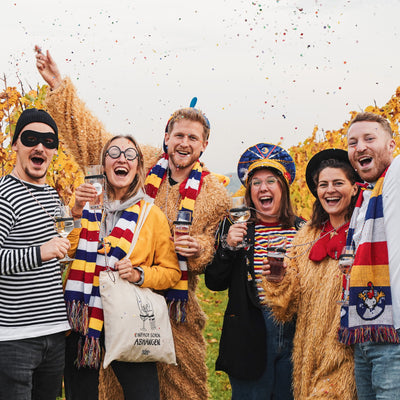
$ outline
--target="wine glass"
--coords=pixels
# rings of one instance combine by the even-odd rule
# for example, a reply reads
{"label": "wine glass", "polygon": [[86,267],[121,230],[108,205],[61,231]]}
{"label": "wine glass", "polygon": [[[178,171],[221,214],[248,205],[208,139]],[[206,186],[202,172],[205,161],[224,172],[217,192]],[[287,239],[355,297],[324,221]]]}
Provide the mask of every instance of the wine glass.
{"label": "wine glass", "polygon": [[234,223],[244,223],[248,221],[249,220],[251,215],[250,210],[246,204],[245,198],[244,196],[240,196],[238,197],[232,197],[232,205],[230,210],[229,211],[232,219]]}
{"label": "wine glass", "polygon": [[[69,234],[74,228],[74,221],[69,207],[64,205],[60,205],[56,207],[54,214],[54,227],[56,231],[61,237],[66,238]],[[67,255],[64,258],[59,260],[61,263],[73,261],[74,260]]]}
{"label": "wine glass", "polygon": [[[232,197],[231,202],[231,208],[229,212],[234,224],[242,223],[246,223],[251,217],[251,213],[249,208],[246,203],[245,196],[238,196],[236,197]],[[246,247],[248,244],[245,238],[243,241],[236,246],[239,248]]]}
{"label": "wine glass", "polygon": [[96,190],[97,194],[96,198],[92,201],[88,203],[91,210],[103,210],[104,200],[105,176],[103,173],[103,165],[90,165],[85,168],[85,178],[84,176],[85,183],[89,183],[93,185]]}
{"label": "wine glass", "polygon": [[338,304],[345,306],[349,306],[349,294],[350,274],[354,261],[354,249],[350,246],[345,246],[342,251],[341,255],[339,257],[339,268],[344,275],[344,285],[342,291],[342,297]]}

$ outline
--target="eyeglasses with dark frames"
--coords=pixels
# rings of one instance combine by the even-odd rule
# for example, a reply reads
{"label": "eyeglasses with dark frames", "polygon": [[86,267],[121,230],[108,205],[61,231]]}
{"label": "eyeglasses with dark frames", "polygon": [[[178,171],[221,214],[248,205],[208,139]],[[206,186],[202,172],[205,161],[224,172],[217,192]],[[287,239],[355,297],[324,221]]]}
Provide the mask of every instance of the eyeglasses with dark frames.
{"label": "eyeglasses with dark frames", "polygon": [[115,159],[119,158],[121,154],[125,154],[124,155],[127,161],[133,161],[139,156],[138,151],[134,148],[127,148],[127,149],[123,151],[117,146],[112,146],[106,151],[106,155],[107,155],[113,159]]}

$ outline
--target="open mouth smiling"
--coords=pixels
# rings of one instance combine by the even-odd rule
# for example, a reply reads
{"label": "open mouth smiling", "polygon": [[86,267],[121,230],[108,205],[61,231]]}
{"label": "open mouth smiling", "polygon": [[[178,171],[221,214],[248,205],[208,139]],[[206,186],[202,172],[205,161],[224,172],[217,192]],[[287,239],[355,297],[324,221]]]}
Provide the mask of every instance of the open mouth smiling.
{"label": "open mouth smiling", "polygon": [[188,156],[189,154],[189,152],[188,151],[180,150],[175,151],[180,155],[183,156]]}
{"label": "open mouth smiling", "polygon": [[127,168],[122,167],[118,167],[114,169],[114,171],[115,175],[120,176],[126,176],[128,173],[129,172]]}
{"label": "open mouth smiling", "polygon": [[273,199],[271,196],[262,196],[264,197],[260,197],[259,200],[263,206],[267,206],[271,204]]}
{"label": "open mouth smiling", "polygon": [[31,157],[31,160],[34,165],[40,166],[44,163],[45,159],[39,156],[35,156]]}
{"label": "open mouth smiling", "polygon": [[372,161],[372,157],[366,156],[359,158],[358,163],[359,161],[359,164],[363,167],[368,166]]}
{"label": "open mouth smiling", "polygon": [[331,206],[335,205],[340,201],[340,197],[328,197],[326,198],[325,199],[326,203]]}

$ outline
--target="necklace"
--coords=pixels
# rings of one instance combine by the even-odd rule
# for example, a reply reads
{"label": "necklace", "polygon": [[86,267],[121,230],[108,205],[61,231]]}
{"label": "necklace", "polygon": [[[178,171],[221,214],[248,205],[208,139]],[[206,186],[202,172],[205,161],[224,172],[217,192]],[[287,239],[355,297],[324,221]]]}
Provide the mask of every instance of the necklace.
{"label": "necklace", "polygon": [[[308,246],[304,251],[299,254],[295,256],[289,256],[285,254],[285,256],[289,259],[294,259],[299,257],[303,255],[309,251],[316,242],[317,242],[326,236],[331,234],[333,233],[337,233],[338,230],[348,223],[348,221],[345,221],[345,222],[336,228],[333,227],[332,229],[326,232],[322,235],[320,233],[320,236],[313,240],[308,242],[292,245],[291,246],[292,248],[304,246]],[[321,233],[323,232],[325,226],[328,221],[325,221],[322,228]]]}
{"label": "necklace", "polygon": [[[22,184],[25,189],[31,196],[35,201],[41,208],[50,219],[55,222],[55,217],[49,214],[48,212],[34,195],[24,182],[17,174],[15,170],[13,170],[11,174],[13,176]],[[49,192],[46,186],[44,186],[44,188],[48,194],[50,194],[53,199],[57,203],[61,205],[60,199],[55,197],[53,193]]]}
{"label": "necklace", "polygon": [[[169,176],[169,169],[167,169],[167,172],[166,187],[167,185],[166,190],[165,202],[164,206],[162,210],[167,218],[169,224],[171,228],[174,220],[171,220],[168,215],[168,200],[170,183],[168,178]],[[179,204],[181,197],[180,193],[179,192],[176,203],[173,208],[173,215],[175,215],[176,217],[179,208]]]}

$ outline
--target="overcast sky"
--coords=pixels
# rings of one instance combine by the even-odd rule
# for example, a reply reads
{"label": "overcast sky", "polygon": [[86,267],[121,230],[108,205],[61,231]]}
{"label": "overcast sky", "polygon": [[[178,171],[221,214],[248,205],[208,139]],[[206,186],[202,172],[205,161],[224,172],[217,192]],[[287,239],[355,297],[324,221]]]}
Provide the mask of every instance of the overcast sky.
{"label": "overcast sky", "polygon": [[246,148],[260,142],[282,142],[284,147],[289,147],[311,135],[315,124],[322,130],[337,130],[349,116],[349,110],[360,110],[373,103],[384,105],[400,84],[399,28],[400,0],[304,1],[275,0],[265,1],[237,0],[152,0],[62,0],[2,0],[1,49],[0,71],[6,74],[9,85],[17,85],[17,72],[26,88],[43,83],[36,69],[33,49],[35,44],[50,50],[62,73],[71,77],[81,97],[112,133],[131,133],[142,143],[161,145],[166,121],[175,109],[188,105],[192,97],[198,97],[198,107],[207,115],[211,124],[211,134],[208,148],[202,158],[210,169],[220,173],[236,171],[237,161]]}

